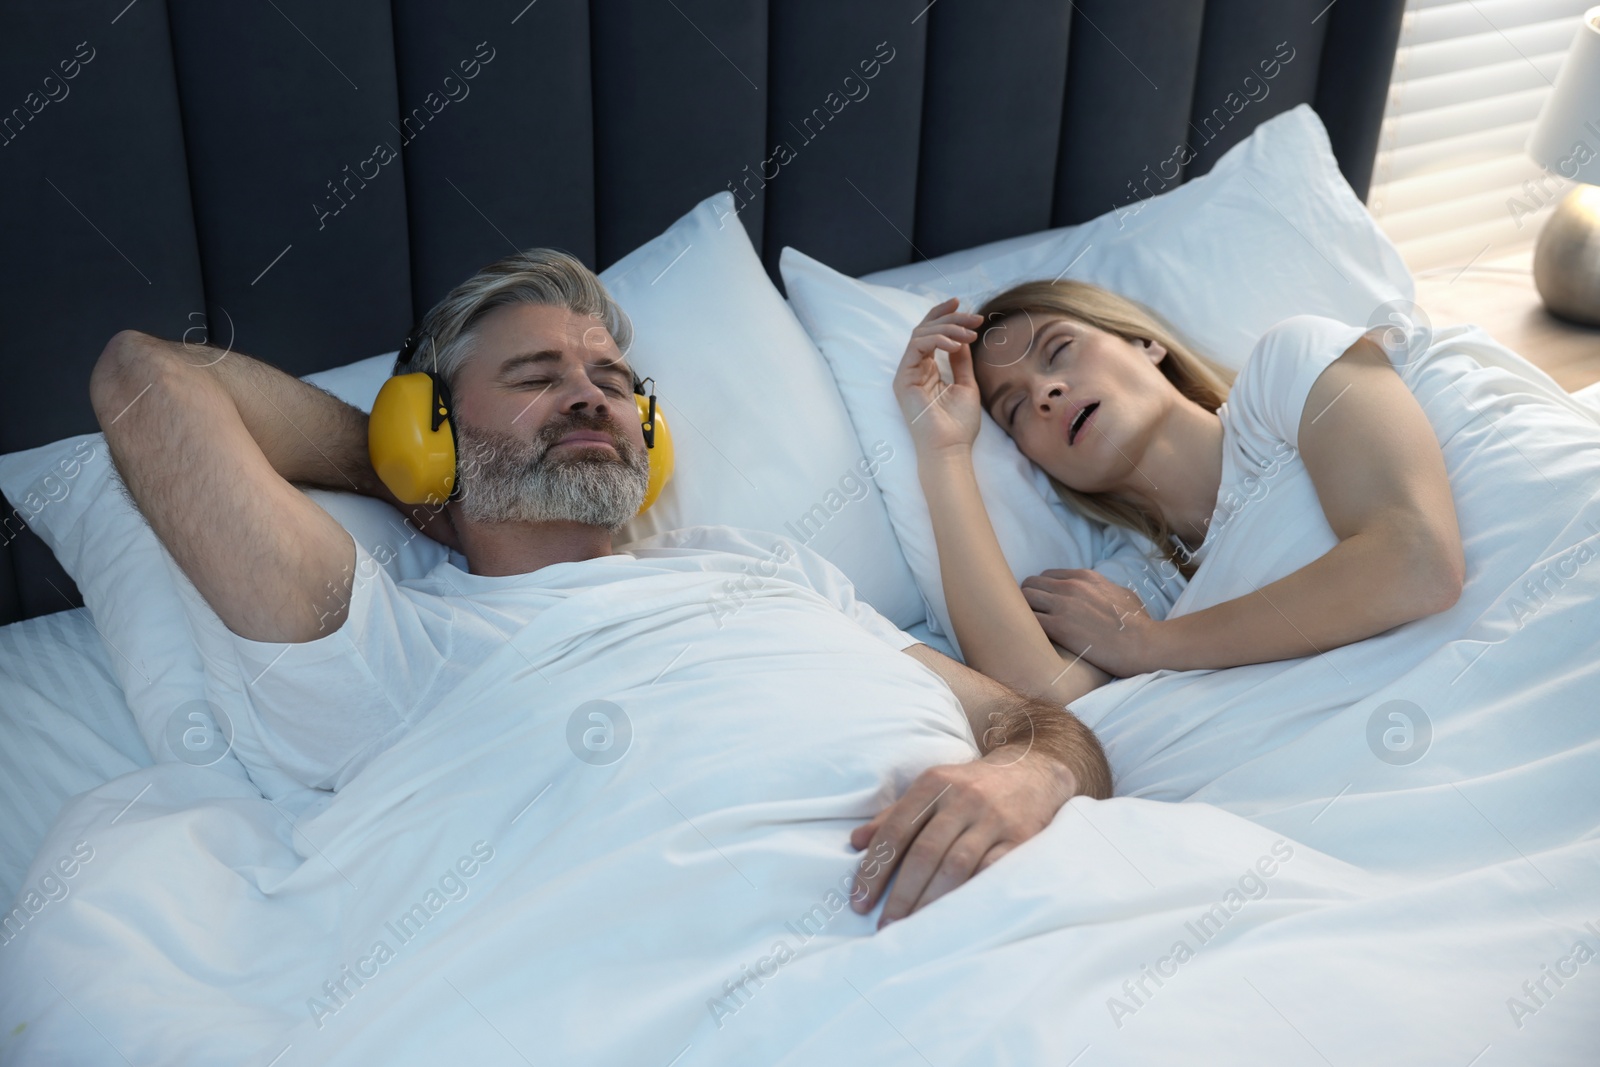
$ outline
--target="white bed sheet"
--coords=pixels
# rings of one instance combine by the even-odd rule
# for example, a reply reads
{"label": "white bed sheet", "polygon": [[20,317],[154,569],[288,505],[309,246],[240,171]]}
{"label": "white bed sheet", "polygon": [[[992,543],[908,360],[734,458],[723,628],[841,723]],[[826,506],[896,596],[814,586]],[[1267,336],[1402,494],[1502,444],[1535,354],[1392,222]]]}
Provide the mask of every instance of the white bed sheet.
{"label": "white bed sheet", "polygon": [[69,798],[152,762],[110,667],[111,653],[97,633],[86,609],[79,608],[47,615],[0,627],[0,812],[0,891],[8,902],[16,897],[26,872],[57,813]]}
{"label": "white bed sheet", "polygon": [[[870,920],[828,905],[852,858],[842,839],[921,763],[951,758],[971,742],[926,677],[885,666],[919,711],[887,732],[880,691],[854,698],[825,686],[830,660],[765,631],[766,597],[739,614],[740,644],[689,651],[665,618],[703,618],[704,589],[664,588],[621,602],[584,601],[547,617],[323,809],[292,821],[242,784],[206,769],[168,763],[133,772],[68,805],[26,879],[31,886],[92,840],[95,857],[0,950],[0,1058],[27,1063],[502,1063],[543,1062],[1000,1064],[1079,1063],[1591,1064],[1600,1006],[1600,562],[1569,565],[1599,479],[1593,429],[1548,431],[1485,414],[1543,476],[1461,501],[1470,583],[1455,618],[1410,630],[1417,654],[1340,701],[1337,655],[1175,679],[1148,675],[1099,690],[1083,710],[1104,732],[1120,781],[1186,802],[1074,800],[1045,832],[966,887],[874,937]],[[576,764],[565,742],[566,708],[595,689],[638,696],[633,748],[611,768]],[[1418,762],[1386,760],[1369,724],[1395,700],[1428,706],[1430,738]],[[1530,531],[1528,565],[1559,568],[1534,612],[1510,612],[1522,578],[1507,548],[1517,527]],[[504,687],[539,673],[549,707],[504,698]],[[401,941],[389,924],[423,905],[422,933]],[[819,934],[803,937],[794,924],[805,914],[826,916]],[[392,958],[372,960],[378,939],[394,942]],[[443,880],[465,856],[474,874]]]}

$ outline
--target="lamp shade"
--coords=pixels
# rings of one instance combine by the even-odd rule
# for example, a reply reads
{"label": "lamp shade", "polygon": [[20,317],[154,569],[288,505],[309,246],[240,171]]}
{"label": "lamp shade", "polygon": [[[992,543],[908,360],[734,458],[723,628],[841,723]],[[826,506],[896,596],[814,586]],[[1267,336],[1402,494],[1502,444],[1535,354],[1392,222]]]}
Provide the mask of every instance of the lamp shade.
{"label": "lamp shade", "polygon": [[1569,180],[1589,184],[1600,184],[1600,5],[1585,12],[1577,35],[1560,69],[1552,92],[1545,103],[1527,145],[1527,153],[1544,168]]}

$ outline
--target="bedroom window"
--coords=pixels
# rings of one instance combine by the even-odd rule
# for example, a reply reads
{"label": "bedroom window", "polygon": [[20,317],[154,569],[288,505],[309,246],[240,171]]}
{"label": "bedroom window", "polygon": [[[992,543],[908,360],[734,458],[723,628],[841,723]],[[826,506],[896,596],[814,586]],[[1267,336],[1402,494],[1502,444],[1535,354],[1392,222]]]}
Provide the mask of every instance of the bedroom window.
{"label": "bedroom window", "polygon": [[1525,270],[1541,223],[1571,185],[1557,175],[1546,174],[1525,152],[1526,141],[1578,27],[1581,14],[1596,0],[1408,0],[1367,206],[1415,272],[1493,264]]}

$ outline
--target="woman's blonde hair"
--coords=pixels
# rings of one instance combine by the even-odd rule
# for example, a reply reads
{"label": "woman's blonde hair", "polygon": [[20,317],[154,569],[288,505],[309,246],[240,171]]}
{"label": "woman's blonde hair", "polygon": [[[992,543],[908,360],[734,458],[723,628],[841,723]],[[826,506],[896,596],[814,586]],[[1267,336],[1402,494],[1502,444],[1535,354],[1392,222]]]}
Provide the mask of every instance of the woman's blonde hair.
{"label": "woman's blonde hair", "polygon": [[[1200,354],[1180,340],[1154,313],[1133,301],[1092,284],[1073,280],[1023,282],[990,298],[976,310],[985,323],[978,344],[994,325],[1011,316],[1063,316],[1130,341],[1150,340],[1160,344],[1168,353],[1157,366],[1179,394],[1214,414],[1225,401],[1235,376],[1233,371]],[[1085,493],[1070,489],[1052,476],[1050,482],[1067,506],[1100,522],[1121,526],[1146,537],[1188,580],[1197,566],[1162,517],[1137,503],[1105,493]]]}

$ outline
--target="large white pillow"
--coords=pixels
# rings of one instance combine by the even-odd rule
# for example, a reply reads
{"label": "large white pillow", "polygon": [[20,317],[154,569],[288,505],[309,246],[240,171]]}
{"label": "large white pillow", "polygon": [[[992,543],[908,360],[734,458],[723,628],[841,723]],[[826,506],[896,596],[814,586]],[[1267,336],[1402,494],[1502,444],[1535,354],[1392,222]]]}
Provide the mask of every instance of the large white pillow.
{"label": "large white pillow", "polygon": [[[912,329],[941,298],[862,282],[839,273],[791,248],[784,248],[779,265],[795,312],[827,358],[862,441],[885,440],[908,461],[886,465],[877,476],[898,538],[927,605],[929,629],[958,646],[950,622],[929,509],[917,474],[913,441],[893,393],[892,380]],[[1019,452],[1007,434],[985,413],[972,455],[980,491],[1007,563],[1018,581],[1051,568],[1092,568],[1139,594],[1153,618],[1163,618],[1186,584],[1173,568],[1155,564],[1149,540],[1118,527],[1109,527],[1076,514],[1058,499],[1045,475]],[[948,381],[948,366],[941,356],[940,364]]]}
{"label": "large white pillow", "polygon": [[[910,439],[892,392],[892,376],[911,330],[930,307],[953,294],[970,310],[987,296],[1020,281],[1065,277],[1093,282],[1150,306],[1199,351],[1237,370],[1267,328],[1295,314],[1315,313],[1354,323],[1376,321],[1385,303],[1411,299],[1415,288],[1402,260],[1345,183],[1316,113],[1303,105],[1267,121],[1225,155],[1208,175],[1080,225],[1013,238],[852,280],[789,248],[779,261],[792,304],[832,366],[862,441],[885,439],[909,449]],[[1139,592],[1153,616],[1163,617],[1183,585],[1169,564],[1156,561],[1145,538],[1080,518],[1057,498],[1044,474],[1025,459],[987,414],[973,453],[983,497],[1008,562],[1018,579],[1050,567],[1092,567]],[[929,628],[951,636],[927,507],[913,469],[898,468],[879,475],[897,534],[929,607]]]}
{"label": "large white pillow", "polygon": [[1158,313],[1201,353],[1237,370],[1266,329],[1296,314],[1318,314],[1356,325],[1367,324],[1385,303],[1414,297],[1414,283],[1399,254],[1345,182],[1317,114],[1304,103],[1264,123],[1224,155],[1209,174],[1079,225],[1012,239],[865,276],[863,280],[946,297],[958,295],[969,310],[988,295],[1022,281],[1063,277],[1093,282],[1140,302]]}
{"label": "large white pillow", "polygon": [[[165,743],[166,725],[187,706],[204,704],[203,670],[176,593],[167,577],[164,548],[121,490],[104,438],[98,432],[0,457],[0,488],[77,584],[95,627],[110,652],[110,665],[148,749],[158,760],[179,758]],[[218,769],[243,778],[245,770],[230,753],[215,762]]]}
{"label": "large white pillow", "polygon": [[391,374],[398,351],[393,351],[349,364],[305,376],[303,380],[316,385],[342,400],[364,411],[369,411],[381,387]]}
{"label": "large white pillow", "polygon": [[640,375],[652,376],[676,443],[675,476],[652,508],[626,527],[622,538],[631,540],[690,525],[721,524],[773,531],[810,546],[849,576],[861,598],[902,629],[927,615],[878,488],[886,472],[914,468],[914,456],[880,435],[858,437],[827,363],[770,280],[737,217],[732,196],[724,191],[702,202],[659,236],[601,273],[602,280],[633,321],[636,336],[628,358]]}

